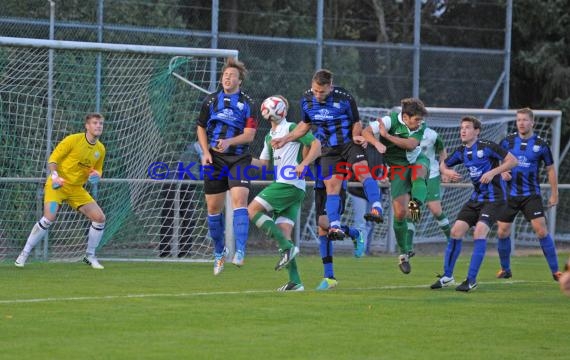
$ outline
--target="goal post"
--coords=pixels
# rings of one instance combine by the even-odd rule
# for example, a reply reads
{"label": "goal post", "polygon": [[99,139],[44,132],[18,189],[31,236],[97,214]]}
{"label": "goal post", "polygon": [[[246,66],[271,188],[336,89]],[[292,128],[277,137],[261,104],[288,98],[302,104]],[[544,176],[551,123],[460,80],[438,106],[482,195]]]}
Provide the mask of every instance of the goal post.
{"label": "goal post", "polygon": [[[99,186],[98,200],[107,217],[105,234],[99,254],[103,257],[138,259],[173,259],[206,260],[212,257],[212,247],[205,220],[207,216],[202,182],[191,179],[179,180],[176,176],[178,163],[187,164],[199,161],[197,150],[193,145],[197,139],[195,127],[204,93],[215,90],[218,83],[217,77],[227,57],[238,57],[238,50],[209,49],[78,42],[0,37],[0,130],[3,135],[0,140],[0,220],[0,259],[12,259],[21,250],[34,223],[41,217],[47,156],[66,135],[84,131],[83,119],[86,114],[94,111],[97,98],[101,99],[100,111],[105,117],[105,127],[101,139],[107,150],[103,178]],[[64,205],[49,233],[49,241],[43,250],[39,245],[34,254],[36,258],[71,261],[80,259],[85,251],[88,222],[83,216]],[[151,179],[149,170],[153,164],[162,164],[165,168],[157,172],[164,180]],[[98,56],[102,67],[100,87],[95,85]],[[52,121],[47,121],[48,104],[51,104]],[[50,52],[54,60],[50,66]]]}

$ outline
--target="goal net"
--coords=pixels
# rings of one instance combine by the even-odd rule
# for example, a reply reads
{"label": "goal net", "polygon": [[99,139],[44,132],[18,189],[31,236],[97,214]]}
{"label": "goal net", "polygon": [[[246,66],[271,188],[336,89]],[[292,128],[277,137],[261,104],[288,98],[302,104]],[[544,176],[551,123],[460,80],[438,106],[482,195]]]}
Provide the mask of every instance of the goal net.
{"label": "goal net", "polygon": [[[212,249],[205,221],[206,211],[201,182],[190,180],[179,181],[176,172],[179,161],[186,165],[199,161],[194,144],[196,140],[196,122],[204,92],[214,91],[217,84],[216,78],[226,57],[238,55],[236,50],[191,49],[108,44],[64,42],[37,41],[31,46],[22,46],[17,39],[0,38],[3,42],[0,48],[0,186],[0,258],[14,258],[23,247],[33,225],[41,217],[47,158],[57,143],[70,134],[84,131],[84,115],[97,110],[105,116],[105,127],[101,139],[107,150],[103,179],[97,188],[86,188],[94,195],[106,214],[106,228],[99,255],[105,257],[209,259]],[[41,259],[77,260],[84,254],[89,223],[83,216],[64,205],[44,242],[36,247],[34,256]],[[152,173],[164,180],[151,180],[148,167],[158,162],[162,168]]]}

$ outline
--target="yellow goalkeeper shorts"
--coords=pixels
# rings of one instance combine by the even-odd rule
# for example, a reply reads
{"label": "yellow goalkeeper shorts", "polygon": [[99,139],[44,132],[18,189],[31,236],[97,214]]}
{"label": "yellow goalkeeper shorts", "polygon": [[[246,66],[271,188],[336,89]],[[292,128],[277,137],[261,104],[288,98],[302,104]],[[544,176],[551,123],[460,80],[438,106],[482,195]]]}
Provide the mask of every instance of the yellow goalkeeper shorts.
{"label": "yellow goalkeeper shorts", "polygon": [[71,207],[76,210],[82,206],[95,201],[91,195],[80,185],[73,185],[65,184],[61,187],[57,189],[52,189],[52,181],[49,177],[44,188],[44,203],[50,203],[55,202],[60,205],[65,202]]}

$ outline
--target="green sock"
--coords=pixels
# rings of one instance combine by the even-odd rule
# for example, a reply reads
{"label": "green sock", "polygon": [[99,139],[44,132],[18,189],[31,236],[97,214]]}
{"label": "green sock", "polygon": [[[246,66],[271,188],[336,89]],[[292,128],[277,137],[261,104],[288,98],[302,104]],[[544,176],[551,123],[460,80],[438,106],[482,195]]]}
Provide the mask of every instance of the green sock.
{"label": "green sock", "polygon": [[443,212],[437,217],[436,217],[438,224],[440,228],[444,233],[446,235],[447,239],[450,239],[450,231],[451,227],[449,221],[446,214]]}
{"label": "green sock", "polygon": [[289,281],[298,284],[302,284],[298,270],[296,262],[296,258],[294,258],[288,265],[287,267],[289,276]]}
{"label": "green sock", "polygon": [[409,221],[407,221],[407,229],[408,229],[407,233],[406,248],[410,250],[407,251],[412,251],[413,249],[413,239],[416,231],[415,224]]}
{"label": "green sock", "polygon": [[427,196],[427,186],[426,179],[424,178],[417,178],[412,181],[412,186],[411,195],[413,199],[419,200],[422,204],[426,202],[425,201]]}
{"label": "green sock", "polygon": [[257,212],[254,216],[252,220],[255,225],[267,235],[278,242],[279,248],[282,250],[286,250],[292,248],[293,244],[286,238],[278,227],[271,218],[262,212]]}
{"label": "green sock", "polygon": [[407,241],[408,231],[407,222],[408,221],[404,220],[399,221],[394,218],[393,228],[395,233],[396,240],[401,253],[404,254],[408,252],[407,245]]}

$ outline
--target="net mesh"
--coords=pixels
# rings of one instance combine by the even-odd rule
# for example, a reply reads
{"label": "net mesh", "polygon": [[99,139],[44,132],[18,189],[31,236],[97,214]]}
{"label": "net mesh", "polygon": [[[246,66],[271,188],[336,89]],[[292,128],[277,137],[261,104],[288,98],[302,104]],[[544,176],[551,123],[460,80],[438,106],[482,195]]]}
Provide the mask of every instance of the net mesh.
{"label": "net mesh", "polygon": [[[49,67],[49,49],[2,47],[0,51],[0,146],[0,258],[14,258],[24,245],[29,232],[42,213],[43,186],[46,175],[46,161],[54,146],[67,135],[84,131],[84,115],[95,110],[97,102],[106,119],[102,140],[107,150],[103,179],[97,189],[87,187],[104,210],[107,220],[100,256],[125,257],[177,257],[191,259],[204,259],[210,257],[212,251],[205,222],[206,214],[202,185],[193,181],[178,181],[176,174],[177,162],[188,164],[199,159],[193,144],[196,140],[195,126],[204,92],[215,88],[215,77],[223,63],[223,58],[170,56],[103,52],[99,54],[80,50],[53,50],[53,92],[51,106],[48,95]],[[37,245],[35,255],[50,259],[77,260],[84,254],[89,221],[64,204],[50,230],[47,248]],[[158,161],[171,169],[164,181],[152,181],[147,174],[148,166]],[[97,99],[97,79],[98,59],[101,69],[101,99]]]}

